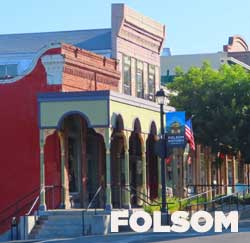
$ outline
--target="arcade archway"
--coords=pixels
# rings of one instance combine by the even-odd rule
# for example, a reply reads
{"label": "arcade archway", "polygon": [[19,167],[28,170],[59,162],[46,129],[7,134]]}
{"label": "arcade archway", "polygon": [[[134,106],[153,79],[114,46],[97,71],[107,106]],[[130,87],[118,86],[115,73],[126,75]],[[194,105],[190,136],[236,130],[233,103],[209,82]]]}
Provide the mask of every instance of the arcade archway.
{"label": "arcade archway", "polygon": [[[65,150],[64,157],[65,164],[64,167],[64,171],[61,171],[62,175],[64,195],[63,196],[64,203],[61,204],[68,208],[76,208],[87,207],[99,187],[105,185],[105,148],[102,136],[98,134],[91,128],[89,128],[87,120],[78,114],[71,114],[63,118],[60,131],[61,137],[61,150]],[[104,197],[99,197],[99,201],[95,202],[97,207],[104,207]]]}
{"label": "arcade archway", "polygon": [[119,114],[116,119],[116,123],[111,138],[111,177],[112,183],[111,181],[112,195],[112,204],[114,208],[120,208],[124,206],[125,188],[125,156],[126,142],[126,138],[124,134],[124,126],[122,117]]}
{"label": "arcade archway", "polygon": [[141,199],[143,196],[143,160],[142,156],[143,150],[142,148],[143,144],[143,140],[141,136],[141,127],[139,119],[135,119],[133,132],[131,134],[129,141],[129,159],[130,157],[129,164],[130,177],[131,199],[131,206],[134,207],[139,207],[143,205],[143,201]]}
{"label": "arcade archway", "polygon": [[147,186],[150,199],[156,199],[158,196],[158,159],[154,152],[155,143],[157,140],[157,130],[155,122],[153,122],[151,123],[150,132],[148,138],[146,142],[147,160]]}

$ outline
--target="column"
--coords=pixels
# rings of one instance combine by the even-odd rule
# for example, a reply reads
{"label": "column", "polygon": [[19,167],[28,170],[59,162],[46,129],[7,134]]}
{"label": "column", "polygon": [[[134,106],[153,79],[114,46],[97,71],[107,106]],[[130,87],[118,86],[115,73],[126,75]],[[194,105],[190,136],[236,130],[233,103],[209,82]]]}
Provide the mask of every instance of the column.
{"label": "column", "polygon": [[187,189],[188,181],[188,159],[190,148],[189,143],[187,143],[184,150],[183,155],[183,196],[186,197],[187,197],[188,193],[188,187]]}
{"label": "column", "polygon": [[178,196],[179,198],[178,182],[179,181],[178,174],[178,170],[177,165],[178,161],[177,154],[178,156],[177,152],[177,148],[173,148],[173,157],[172,162],[173,184],[173,194],[174,196]]}
{"label": "column", "polygon": [[105,209],[106,211],[110,211],[112,210],[112,206],[111,183],[111,158],[110,154],[111,144],[111,129],[109,128],[105,128],[105,139],[106,157],[106,202]]}
{"label": "column", "polygon": [[[87,128],[83,120],[81,120],[81,127],[82,127],[80,136],[81,144],[81,154],[82,158],[81,167],[81,203],[83,208],[87,208],[88,204],[89,204],[89,200],[87,186],[87,182],[88,178],[87,173],[88,175],[87,158],[86,146],[87,136]],[[98,134],[98,131],[97,132]]]}
{"label": "column", "polygon": [[221,189],[221,194],[225,194],[225,184],[226,186],[225,179],[225,160],[224,158],[221,162],[220,173],[220,178],[221,178],[220,182],[221,186],[220,185]]}
{"label": "column", "polygon": [[225,167],[223,168],[225,168],[224,172],[225,170],[224,179],[224,184],[226,185],[225,190],[226,195],[228,192],[228,155],[226,155],[225,162]]}
{"label": "column", "polygon": [[216,169],[216,184],[219,186],[215,187],[217,188],[216,193],[220,195],[221,194],[222,194],[221,186],[220,185],[222,184],[221,181],[221,165],[219,164],[220,165],[215,165],[217,166]]}
{"label": "column", "polygon": [[235,156],[233,156],[232,161],[232,193],[236,192],[235,191],[236,177],[235,168],[236,160]]}
{"label": "column", "polygon": [[249,193],[250,193],[249,180],[250,176],[249,171],[250,173],[250,164],[245,164],[245,169],[246,167],[245,171],[246,169],[246,183],[244,184],[248,184],[247,185],[248,190],[247,188],[248,192]]}
{"label": "column", "polygon": [[208,195],[208,199],[211,200],[212,198],[212,187],[209,185],[212,185],[212,170],[211,165],[212,167],[211,156],[211,151],[210,147],[206,147],[206,160],[205,158],[207,169],[207,183],[205,184],[208,184],[207,190],[209,191],[207,197]]}
{"label": "column", "polygon": [[61,199],[60,208],[65,209],[66,207],[66,193],[65,176],[65,148],[63,132],[61,130],[58,134],[60,141],[61,159]]}
{"label": "column", "polygon": [[47,210],[45,198],[45,173],[44,156],[44,148],[45,144],[44,131],[43,129],[40,129],[40,200],[39,211],[45,211]]}
{"label": "column", "polygon": [[125,162],[124,160],[125,166],[125,192],[124,190],[125,199],[123,203],[123,207],[127,209],[131,209],[130,196],[130,186],[129,163],[129,138],[131,133],[127,131],[125,131],[125,139],[124,143],[125,157]]}
{"label": "column", "polygon": [[145,134],[142,142],[142,191],[144,195],[144,201],[146,198],[147,191],[146,178],[146,137]]}
{"label": "column", "polygon": [[182,198],[184,198],[184,163],[183,154],[183,150],[182,148],[178,148],[178,152],[179,158],[182,158],[179,160],[180,166],[179,168],[180,174],[179,173],[178,183],[179,181],[178,186],[179,196]]}
{"label": "column", "polygon": [[247,184],[247,170],[248,172],[247,164],[243,163],[243,169],[244,179],[243,183],[246,184]]}
{"label": "column", "polygon": [[160,198],[162,194],[162,190],[161,177],[161,158],[159,157],[157,157],[158,169],[158,198]]}
{"label": "column", "polygon": [[191,166],[192,170],[192,180],[190,180],[191,184],[194,185],[195,185],[196,181],[195,182],[196,168],[196,161],[195,150],[192,156],[192,162]]}
{"label": "column", "polygon": [[201,189],[199,188],[202,188],[196,185],[200,185],[200,181],[201,165],[201,145],[199,145],[201,144],[197,145],[196,154],[196,177],[195,175],[196,179],[195,178],[196,184],[195,182],[196,186],[196,193],[202,192],[201,191]]}

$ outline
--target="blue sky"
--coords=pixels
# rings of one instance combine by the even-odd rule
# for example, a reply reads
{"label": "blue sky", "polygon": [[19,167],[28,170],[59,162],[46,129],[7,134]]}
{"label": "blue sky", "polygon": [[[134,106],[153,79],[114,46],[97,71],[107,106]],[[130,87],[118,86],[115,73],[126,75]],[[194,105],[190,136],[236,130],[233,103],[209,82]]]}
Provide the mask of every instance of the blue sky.
{"label": "blue sky", "polygon": [[101,0],[7,0],[1,0],[0,29],[0,34],[15,33],[38,32],[64,30],[68,30],[110,27],[111,3],[119,2],[123,2],[138,11],[166,25],[167,34],[165,46],[170,47],[172,54],[203,53],[221,51],[223,44],[226,44],[229,36],[236,34],[241,34],[250,45],[250,30],[249,26],[250,20],[250,0],[211,0],[207,1],[199,0],[134,0],[121,1]]}

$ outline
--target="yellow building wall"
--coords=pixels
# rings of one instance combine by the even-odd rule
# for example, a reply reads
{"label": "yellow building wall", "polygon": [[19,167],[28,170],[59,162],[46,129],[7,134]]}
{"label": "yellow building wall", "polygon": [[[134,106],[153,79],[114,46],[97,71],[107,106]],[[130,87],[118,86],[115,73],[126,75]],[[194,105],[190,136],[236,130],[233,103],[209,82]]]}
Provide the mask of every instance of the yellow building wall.
{"label": "yellow building wall", "polygon": [[141,107],[125,104],[115,101],[110,101],[110,115],[111,123],[112,127],[115,127],[115,119],[118,114],[122,116],[124,124],[124,128],[127,130],[133,130],[134,122],[137,117],[140,120],[142,132],[145,133],[149,133],[150,131],[150,127],[153,120],[156,124],[158,132],[160,128],[160,117],[159,112],[153,111],[152,110]]}
{"label": "yellow building wall", "polygon": [[58,123],[62,116],[67,113],[72,111],[77,112],[83,113],[89,120],[91,126],[107,126],[109,118],[108,115],[108,100],[99,100],[89,101],[83,100],[85,101],[66,101],[54,102],[56,101],[48,102],[42,102],[40,105],[40,122],[41,127],[55,127]]}

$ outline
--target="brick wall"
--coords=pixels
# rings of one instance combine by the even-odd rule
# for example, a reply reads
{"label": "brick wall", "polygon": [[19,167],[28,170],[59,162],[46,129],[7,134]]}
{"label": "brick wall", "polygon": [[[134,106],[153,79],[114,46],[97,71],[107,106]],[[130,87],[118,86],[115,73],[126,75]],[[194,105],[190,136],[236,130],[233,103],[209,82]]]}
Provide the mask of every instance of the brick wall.
{"label": "brick wall", "polygon": [[82,50],[70,45],[64,44],[62,46],[62,53],[65,57],[65,63],[63,77],[63,82],[62,87],[63,91],[76,91],[105,90],[109,90],[118,91],[118,82],[120,78],[120,74],[118,70],[118,66],[116,60],[111,59],[103,57],[88,51]]}

